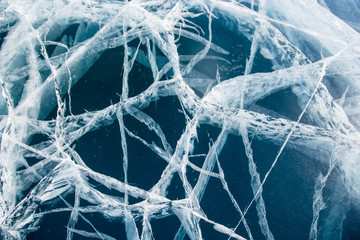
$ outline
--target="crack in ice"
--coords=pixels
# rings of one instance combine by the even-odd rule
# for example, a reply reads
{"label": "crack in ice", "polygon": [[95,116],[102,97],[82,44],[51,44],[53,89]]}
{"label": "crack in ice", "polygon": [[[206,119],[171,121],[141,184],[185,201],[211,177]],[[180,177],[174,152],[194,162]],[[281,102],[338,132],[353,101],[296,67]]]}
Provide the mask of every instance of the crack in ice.
{"label": "crack in ice", "polygon": [[[351,204],[358,215],[360,211],[359,156],[359,75],[360,37],[352,18],[340,19],[349,11],[359,17],[359,12],[336,8],[332,0],[317,1],[305,0],[300,3],[293,1],[264,0],[224,1],[220,0],[176,1],[165,0],[101,1],[95,0],[79,1],[5,0],[0,9],[0,79],[1,87],[0,108],[0,236],[4,239],[24,239],[42,233],[47,218],[63,212],[68,217],[63,228],[67,240],[75,239],[77,235],[87,238],[117,239],[120,233],[109,232],[99,221],[110,224],[117,221],[127,239],[159,239],[159,223],[168,218],[174,230],[167,238],[182,239],[200,239],[221,236],[225,239],[283,238],[280,224],[274,211],[276,197],[270,198],[274,193],[275,170],[288,154],[299,155],[291,169],[313,162],[313,171],[302,171],[303,178],[309,178],[310,202],[300,199],[311,214],[306,226],[298,225],[310,239],[324,239],[336,229],[336,236],[342,236],[344,223]],[[113,134],[103,144],[114,141],[117,147],[114,175],[102,173],[100,165],[110,160],[110,154],[91,159],[94,143],[102,146],[100,133]],[[101,92],[101,84],[111,84],[117,98],[113,98],[107,93],[101,97],[86,95],[86,101],[96,97],[103,107],[82,107],[78,95],[87,94],[86,84],[91,84],[91,75],[95,75],[95,92]],[[98,75],[92,71],[101,64],[115,67]],[[155,179],[145,179],[151,186],[144,187],[140,178],[153,172]],[[153,165],[154,169],[145,169],[135,173],[141,159],[143,166]],[[235,157],[228,154],[229,150],[243,154]],[[287,173],[283,172],[278,181],[286,181]],[[342,208],[336,195],[347,202]],[[246,174],[240,173],[243,159]],[[224,217],[222,211],[236,214]],[[211,199],[221,197],[221,204]],[[233,138],[242,144],[232,145]],[[264,149],[269,156],[259,154]],[[102,56],[112,56],[105,61]],[[227,209],[217,209],[225,204]],[[85,143],[86,153],[81,150]],[[328,202],[324,194],[330,195]]]}

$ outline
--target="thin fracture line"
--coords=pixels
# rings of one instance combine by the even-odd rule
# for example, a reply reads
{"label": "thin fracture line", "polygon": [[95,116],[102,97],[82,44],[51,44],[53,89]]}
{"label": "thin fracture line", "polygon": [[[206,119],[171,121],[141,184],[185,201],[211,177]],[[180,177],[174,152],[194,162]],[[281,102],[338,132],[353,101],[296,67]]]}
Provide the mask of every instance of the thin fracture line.
{"label": "thin fracture line", "polygon": [[320,78],[311,96],[299,117],[297,121],[287,136],[277,155],[270,168],[266,174],[261,184],[253,198],[248,206],[245,210],[243,216],[239,222],[242,222],[246,214],[251,206],[262,190],[263,186],[272,170],[275,166],[280,156],[288,142],[291,136],[295,130],[307,109],[317,90],[322,81],[323,78],[326,72],[325,69],[327,65],[325,61],[322,69],[322,73]]}

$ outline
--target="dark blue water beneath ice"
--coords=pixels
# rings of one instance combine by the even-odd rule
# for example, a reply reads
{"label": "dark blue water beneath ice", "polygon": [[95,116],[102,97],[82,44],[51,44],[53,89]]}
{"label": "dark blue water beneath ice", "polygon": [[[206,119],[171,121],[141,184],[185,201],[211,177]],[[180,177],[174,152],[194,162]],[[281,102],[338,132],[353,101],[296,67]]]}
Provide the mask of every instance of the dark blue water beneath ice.
{"label": "dark blue water beneath ice", "polygon": [[[286,148],[264,186],[263,194],[270,229],[276,239],[308,239],[312,218],[312,202],[315,180],[319,173],[327,171],[326,165],[300,152]],[[123,58],[123,47],[105,51],[100,58],[72,89],[71,100],[73,114],[101,109],[118,102],[121,91],[121,82]],[[119,126],[117,121],[96,131],[88,133],[76,142],[76,150],[90,168],[123,181],[121,141]],[[247,161],[241,136],[230,135],[223,150],[219,156],[229,187],[243,211],[253,198]],[[220,64],[220,73],[223,79],[243,74],[246,58],[249,54],[250,42],[242,36],[224,29],[220,20],[214,20],[214,42],[230,52],[230,56],[225,56],[232,64],[207,61],[197,66],[198,70],[204,72],[210,77],[214,78],[216,71],[216,65]],[[127,136],[129,151],[129,165],[128,182],[132,185],[148,190],[155,184],[166,166],[166,162],[152,152],[137,140]],[[154,102],[143,111],[152,117],[162,128],[170,144],[174,149],[186,125],[179,101],[176,97],[166,97]],[[231,228],[236,226],[240,218],[218,179],[211,179],[205,192],[201,205],[208,218]],[[27,239],[66,239],[66,226],[71,212],[63,212],[47,215],[40,224],[40,229],[28,235]],[[296,120],[300,112],[295,97],[289,89],[284,89],[258,102],[260,106],[273,110],[292,120]],[[280,147],[271,143],[252,140],[255,163],[262,179],[275,159]],[[126,239],[125,227],[120,219],[106,220],[99,214],[85,214],[99,230],[117,239]],[[145,90],[151,83],[151,70],[137,62],[130,74],[129,95],[133,96]],[[155,239],[173,239],[181,224],[175,215],[151,221]],[[194,154],[207,153],[210,141],[215,141],[221,130],[205,124],[198,127],[198,141]],[[351,208],[344,225],[343,239],[360,239],[360,231],[355,224],[360,222],[359,216],[351,213]],[[124,121],[128,129],[151,142],[153,135],[146,127],[127,114]],[[245,217],[255,239],[264,239],[259,226],[254,203]],[[184,198],[184,191],[179,177],[175,176],[169,189],[167,197],[173,200]],[[201,221],[201,227],[204,239],[228,239],[226,236],[215,231],[211,225]],[[257,54],[255,60],[253,72],[271,72],[271,63]],[[337,187],[336,170],[331,176],[324,191],[324,198],[327,204],[331,205],[333,196],[329,190]],[[180,52],[196,52],[201,47],[183,38]],[[193,187],[199,174],[188,168],[188,178]],[[82,219],[75,227],[82,230],[92,230]],[[321,212],[319,223],[326,221],[329,211],[326,209]],[[204,158],[198,157],[190,160],[200,168]],[[241,236],[248,237],[244,228],[241,224],[237,231]],[[56,109],[47,117],[50,119],[56,117]],[[71,204],[74,196],[70,194],[66,198]],[[85,239],[75,233],[73,239]],[[141,232],[141,218],[136,222]],[[105,193],[113,194],[110,190],[101,189]],[[331,235],[336,236],[336,225]],[[130,197],[130,202],[139,201]],[[59,207],[64,204],[58,201]],[[318,230],[322,234],[322,229]]]}

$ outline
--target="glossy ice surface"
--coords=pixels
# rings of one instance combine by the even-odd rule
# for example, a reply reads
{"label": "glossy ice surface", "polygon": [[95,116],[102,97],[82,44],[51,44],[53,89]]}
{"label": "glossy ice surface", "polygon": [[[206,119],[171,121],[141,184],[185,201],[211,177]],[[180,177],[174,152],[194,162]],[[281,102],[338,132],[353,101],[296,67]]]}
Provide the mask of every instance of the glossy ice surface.
{"label": "glossy ice surface", "polygon": [[0,103],[0,223],[2,239],[302,239],[360,239],[360,234],[360,2],[356,0],[240,0],[236,1],[204,0],[135,0],[131,1],[95,0],[1,0],[0,5],[0,73],[1,90]]}

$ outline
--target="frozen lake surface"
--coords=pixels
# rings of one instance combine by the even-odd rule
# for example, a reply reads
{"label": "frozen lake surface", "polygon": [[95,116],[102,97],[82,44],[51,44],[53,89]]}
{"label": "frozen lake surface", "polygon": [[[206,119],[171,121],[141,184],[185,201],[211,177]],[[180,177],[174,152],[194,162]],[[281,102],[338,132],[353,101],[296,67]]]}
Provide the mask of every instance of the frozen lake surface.
{"label": "frozen lake surface", "polygon": [[222,0],[135,0],[131,1],[99,0],[1,0],[0,8],[0,239],[178,239],[346,239],[351,240],[360,239],[360,3],[356,0]]}

